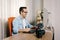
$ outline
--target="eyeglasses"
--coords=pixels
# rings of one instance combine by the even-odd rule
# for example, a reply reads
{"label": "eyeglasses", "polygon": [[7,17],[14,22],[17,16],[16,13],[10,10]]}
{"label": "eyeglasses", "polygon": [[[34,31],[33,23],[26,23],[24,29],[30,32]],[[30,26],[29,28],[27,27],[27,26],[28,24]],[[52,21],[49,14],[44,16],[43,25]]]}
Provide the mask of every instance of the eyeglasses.
{"label": "eyeglasses", "polygon": [[23,13],[27,13],[29,12],[25,12]]}

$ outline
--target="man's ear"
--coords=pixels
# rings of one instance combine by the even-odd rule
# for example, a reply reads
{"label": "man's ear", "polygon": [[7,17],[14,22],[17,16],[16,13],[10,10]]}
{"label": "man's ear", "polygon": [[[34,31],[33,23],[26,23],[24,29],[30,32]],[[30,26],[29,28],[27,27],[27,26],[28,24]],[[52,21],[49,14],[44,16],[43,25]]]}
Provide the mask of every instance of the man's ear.
{"label": "man's ear", "polygon": [[22,13],[21,11],[20,13]]}

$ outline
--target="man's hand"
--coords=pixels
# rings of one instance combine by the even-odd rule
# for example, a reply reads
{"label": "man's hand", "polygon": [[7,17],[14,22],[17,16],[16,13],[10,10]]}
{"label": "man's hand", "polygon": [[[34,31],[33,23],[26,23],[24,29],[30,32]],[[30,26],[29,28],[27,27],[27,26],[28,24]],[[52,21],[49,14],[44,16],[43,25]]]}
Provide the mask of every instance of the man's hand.
{"label": "man's hand", "polygon": [[30,30],[30,28],[25,28],[27,29],[20,29],[19,32],[29,32]]}
{"label": "man's hand", "polygon": [[30,30],[30,28],[27,28],[22,30],[25,32],[29,32]]}
{"label": "man's hand", "polygon": [[36,26],[34,26],[30,29],[36,29]]}

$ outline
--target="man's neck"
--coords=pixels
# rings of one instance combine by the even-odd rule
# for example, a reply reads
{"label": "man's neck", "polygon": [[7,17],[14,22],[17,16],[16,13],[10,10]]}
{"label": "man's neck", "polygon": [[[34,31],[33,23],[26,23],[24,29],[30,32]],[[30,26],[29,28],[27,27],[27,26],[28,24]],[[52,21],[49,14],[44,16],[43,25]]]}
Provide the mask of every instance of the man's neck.
{"label": "man's neck", "polygon": [[21,15],[20,15],[22,19],[25,19],[25,17],[24,17]]}

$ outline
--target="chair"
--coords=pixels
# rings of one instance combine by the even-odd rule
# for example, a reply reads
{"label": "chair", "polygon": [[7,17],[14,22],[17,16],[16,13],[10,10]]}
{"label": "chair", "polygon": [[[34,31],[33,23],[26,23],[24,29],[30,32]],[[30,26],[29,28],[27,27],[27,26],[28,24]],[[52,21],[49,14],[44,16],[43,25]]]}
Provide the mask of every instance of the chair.
{"label": "chair", "polygon": [[13,29],[12,31],[13,25],[12,27],[12,22],[15,17],[9,17],[8,20],[8,24],[9,36],[12,36],[12,33]]}

